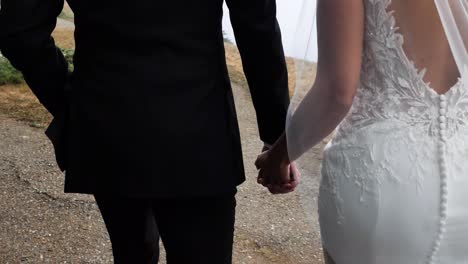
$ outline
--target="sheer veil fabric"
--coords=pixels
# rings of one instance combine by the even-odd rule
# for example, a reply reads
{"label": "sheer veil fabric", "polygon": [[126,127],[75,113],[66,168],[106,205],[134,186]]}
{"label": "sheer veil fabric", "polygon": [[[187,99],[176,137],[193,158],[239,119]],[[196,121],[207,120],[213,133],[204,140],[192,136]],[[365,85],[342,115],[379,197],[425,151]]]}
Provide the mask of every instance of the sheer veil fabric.
{"label": "sheer veil fabric", "polygon": [[435,0],[436,5],[443,25],[456,62],[460,72],[463,78],[466,78],[468,67],[468,53],[467,49],[468,41],[468,1],[464,0]]}
{"label": "sheer veil fabric", "polygon": [[286,126],[288,147],[289,155],[291,160],[298,160],[311,146],[311,142],[308,142],[307,136],[307,132],[316,125],[312,123],[302,119],[297,111],[299,105],[308,103],[304,100],[314,83],[315,79],[315,74],[318,57],[317,50],[317,39],[316,16],[317,0],[303,0],[301,14],[298,21],[293,53],[293,57],[295,62],[296,72],[296,81],[294,89],[294,95],[292,98],[288,114],[287,122]]}
{"label": "sheer veil fabric", "polygon": [[295,71],[295,84],[293,88],[294,93],[291,99],[290,106],[288,112],[286,127],[286,134],[290,159],[295,161],[302,175],[301,183],[298,188],[301,197],[300,201],[307,219],[310,229],[314,231],[314,236],[319,236],[319,232],[316,227],[318,226],[317,204],[315,194],[318,187],[320,177],[315,168],[320,164],[311,164],[310,161],[315,160],[320,153],[315,153],[307,148],[312,147],[307,140],[307,134],[309,130],[313,128],[313,124],[311,124],[296,115],[297,107],[302,103],[307,104],[303,100],[310,90],[314,83],[316,74],[318,56],[317,51],[317,39],[316,16],[317,0],[302,0],[302,7],[300,15],[298,19],[292,55],[294,61]]}

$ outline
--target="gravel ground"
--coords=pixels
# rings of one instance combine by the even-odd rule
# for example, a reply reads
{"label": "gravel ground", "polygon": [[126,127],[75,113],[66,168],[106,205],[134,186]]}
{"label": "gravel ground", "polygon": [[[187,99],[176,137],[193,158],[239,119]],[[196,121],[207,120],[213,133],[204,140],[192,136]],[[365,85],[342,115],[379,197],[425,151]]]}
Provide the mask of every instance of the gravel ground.
{"label": "gravel ground", "polygon": [[[97,207],[91,196],[77,195],[67,195],[63,193],[63,176],[56,168],[51,146],[40,129],[34,128],[0,115],[0,263],[112,263],[110,243]],[[248,181],[240,189],[238,198],[236,239],[234,253],[234,264],[314,264],[323,263],[322,258],[316,211],[316,203],[321,146],[314,150],[303,164],[305,179],[297,193],[281,196],[272,196],[260,186],[255,183],[256,170],[253,163],[262,146],[259,141],[254,111],[247,91],[235,85],[234,89],[241,128]]]}

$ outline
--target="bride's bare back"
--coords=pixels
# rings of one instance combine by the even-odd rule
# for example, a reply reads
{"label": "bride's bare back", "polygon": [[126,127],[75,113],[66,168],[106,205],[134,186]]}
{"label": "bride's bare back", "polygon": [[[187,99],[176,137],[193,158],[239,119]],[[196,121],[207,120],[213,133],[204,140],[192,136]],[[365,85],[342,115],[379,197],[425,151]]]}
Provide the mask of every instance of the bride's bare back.
{"label": "bride's bare back", "polygon": [[389,11],[393,9],[399,33],[403,35],[405,41],[404,45],[404,49],[409,59],[413,61],[418,69],[426,69],[427,71],[424,79],[437,93],[442,94],[447,92],[457,81],[460,75],[453,57],[449,44],[436,7],[433,0],[393,0],[389,7]]}

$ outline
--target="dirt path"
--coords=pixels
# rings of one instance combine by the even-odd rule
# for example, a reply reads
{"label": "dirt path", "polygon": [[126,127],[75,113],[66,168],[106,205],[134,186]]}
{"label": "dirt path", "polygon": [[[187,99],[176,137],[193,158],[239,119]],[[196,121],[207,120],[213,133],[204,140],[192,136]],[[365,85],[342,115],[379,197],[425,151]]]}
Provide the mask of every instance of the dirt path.
{"label": "dirt path", "polygon": [[[63,177],[56,168],[51,148],[42,131],[4,117],[0,114],[0,244],[0,263],[112,263],[111,259],[110,244],[101,218],[91,196],[62,194]],[[272,196],[255,183],[255,170],[253,162],[261,147],[258,136],[253,108],[247,91],[239,86],[234,88],[240,119],[248,180],[240,189],[238,196],[237,224],[234,264],[317,264],[322,263],[321,251],[317,225],[316,204],[318,165],[320,161],[320,152],[318,148],[307,163],[306,174],[316,176],[306,180],[298,193],[284,196]],[[307,221],[304,208],[307,208],[308,215],[313,220]]]}

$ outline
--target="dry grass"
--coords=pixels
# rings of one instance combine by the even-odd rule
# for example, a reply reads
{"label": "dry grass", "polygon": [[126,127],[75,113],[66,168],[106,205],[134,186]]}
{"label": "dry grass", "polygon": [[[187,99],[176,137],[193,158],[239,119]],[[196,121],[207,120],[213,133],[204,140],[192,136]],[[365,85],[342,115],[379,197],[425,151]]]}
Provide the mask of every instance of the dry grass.
{"label": "dry grass", "polygon": [[73,30],[66,28],[57,28],[53,33],[52,35],[56,41],[56,45],[60,47],[61,48],[70,49],[74,49],[75,45],[75,42],[73,34],[74,34]]}
{"label": "dry grass", "polygon": [[[226,53],[226,59],[229,72],[231,79],[231,81],[237,84],[247,88],[247,83],[246,78],[243,71],[241,58],[238,50],[236,46],[227,42],[225,45]],[[288,58],[287,63],[289,74],[289,87],[291,96],[293,94],[296,80],[296,71],[294,59]]]}
{"label": "dry grass", "polygon": [[46,109],[42,106],[26,84],[25,83],[17,85],[4,85],[0,86],[0,113],[5,114],[10,117],[27,123],[36,127],[44,127],[51,121],[51,116]]}
{"label": "dry grass", "polygon": [[[74,29],[69,27],[70,26],[65,26],[65,27],[59,23],[58,24],[52,35],[53,35],[57,45],[62,48],[69,49],[74,49],[75,47],[74,33]],[[60,16],[60,18],[73,22],[74,20],[74,15],[72,11],[67,2],[65,2],[64,7]]]}
{"label": "dry grass", "polygon": [[239,52],[236,46],[232,44],[228,43],[225,44],[226,56],[226,60],[229,71],[229,74],[231,78],[231,81],[239,85],[248,87],[247,86],[247,82],[244,74],[243,71],[241,59]]}
{"label": "dry grass", "polygon": [[67,2],[65,2],[64,7],[60,15],[60,18],[73,22],[74,20],[74,16],[73,12]]}
{"label": "dry grass", "polygon": [[315,81],[317,68],[317,65],[314,63],[300,61],[296,61],[296,63],[300,64],[301,72],[296,74],[300,75],[294,78],[297,82],[295,86],[296,91],[295,92],[296,100],[299,100],[303,98],[306,94],[312,87]]}
{"label": "dry grass", "polygon": [[[12,84],[0,85],[0,113],[6,115],[11,118],[28,123],[29,125],[37,127],[44,127],[51,121],[51,116],[45,108],[40,103],[31,91],[25,82],[18,84]],[[59,47],[67,49],[73,49],[75,45],[73,34],[73,29],[57,27],[53,34],[56,43]],[[69,6],[65,4],[63,13],[65,17],[61,18],[68,19],[73,18],[73,15]]]}
{"label": "dry grass", "polygon": [[[0,113],[5,114],[8,116],[17,120],[23,121],[35,127],[44,127],[51,121],[51,116],[46,109],[42,106],[26,84],[22,83],[20,84],[9,84],[0,86]],[[57,28],[53,33],[57,45],[62,48],[71,49],[76,45],[74,43],[73,30],[69,29]]]}

